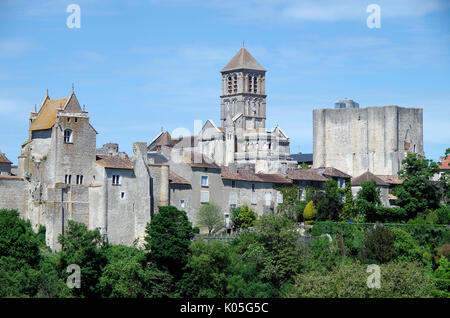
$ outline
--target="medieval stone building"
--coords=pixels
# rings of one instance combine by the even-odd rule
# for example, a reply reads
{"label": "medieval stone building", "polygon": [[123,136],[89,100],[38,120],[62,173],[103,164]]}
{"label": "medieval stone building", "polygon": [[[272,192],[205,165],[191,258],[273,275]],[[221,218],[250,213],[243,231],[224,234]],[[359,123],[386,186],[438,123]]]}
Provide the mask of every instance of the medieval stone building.
{"label": "medieval stone building", "polygon": [[336,168],[354,177],[361,176],[366,170],[376,175],[396,175],[401,166],[402,161],[408,153],[418,153],[423,155],[423,110],[419,108],[405,108],[397,106],[386,106],[382,107],[353,108],[329,109],[314,109],[313,114],[313,169],[324,166]]}

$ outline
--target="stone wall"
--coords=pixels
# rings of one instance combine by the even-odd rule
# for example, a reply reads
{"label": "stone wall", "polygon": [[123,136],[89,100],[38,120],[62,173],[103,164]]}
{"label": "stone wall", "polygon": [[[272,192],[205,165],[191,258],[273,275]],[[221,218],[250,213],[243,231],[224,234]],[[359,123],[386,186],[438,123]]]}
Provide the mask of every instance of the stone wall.
{"label": "stone wall", "polygon": [[413,152],[423,154],[423,113],[421,108],[404,108],[396,106],[379,107],[334,109],[317,109],[313,111],[313,137],[314,149],[313,168],[322,166],[333,167],[353,176],[358,176],[367,171],[382,175],[395,175],[401,166],[401,162],[408,153]]}
{"label": "stone wall", "polygon": [[25,181],[21,178],[16,177],[12,176],[0,176],[0,209],[11,209],[18,210],[21,214],[26,207],[25,194],[26,187],[25,186]]}

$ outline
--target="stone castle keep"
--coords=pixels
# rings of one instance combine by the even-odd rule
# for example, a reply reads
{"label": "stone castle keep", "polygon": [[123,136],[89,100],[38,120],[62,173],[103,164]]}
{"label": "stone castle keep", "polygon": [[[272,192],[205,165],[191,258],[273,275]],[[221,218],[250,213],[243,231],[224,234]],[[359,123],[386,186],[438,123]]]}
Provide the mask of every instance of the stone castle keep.
{"label": "stone castle keep", "polygon": [[134,142],[131,157],[120,151],[118,144],[110,143],[97,148],[96,141],[97,132],[91,124],[88,112],[79,103],[73,90],[68,98],[51,99],[47,93],[39,110],[30,114],[28,140],[23,143],[17,167],[11,167],[11,162],[0,152],[0,209],[18,209],[22,218],[30,220],[35,230],[41,225],[46,226],[46,242],[52,249],[58,249],[57,237],[64,232],[68,220],[83,222],[90,229],[98,228],[111,243],[129,245],[142,243],[145,233],[145,227],[160,206],[172,205],[187,212],[191,221],[195,222],[196,212],[203,203],[213,202],[220,206],[224,214],[226,227],[230,227],[232,209],[247,204],[260,215],[274,212],[283,199],[277,187],[294,183],[300,186],[299,198],[304,195],[304,187],[308,185],[320,186],[329,178],[335,178],[342,188],[349,179],[367,172],[382,175],[395,175],[407,152],[423,153],[422,130],[422,110],[395,106],[360,108],[357,103],[339,103],[339,109],[314,109],[314,142],[313,169],[301,171],[290,153],[290,139],[279,126],[266,131],[266,111],[265,70],[246,49],[242,48],[221,71],[222,87],[220,98],[220,127],[209,118],[196,136],[173,137],[167,132],[161,132],[151,142]]}

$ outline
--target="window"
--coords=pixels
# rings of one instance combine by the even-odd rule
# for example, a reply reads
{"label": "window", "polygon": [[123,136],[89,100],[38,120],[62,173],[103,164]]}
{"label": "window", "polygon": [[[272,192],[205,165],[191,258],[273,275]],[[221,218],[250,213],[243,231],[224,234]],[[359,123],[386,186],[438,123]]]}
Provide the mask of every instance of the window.
{"label": "window", "polygon": [[119,184],[120,176],[118,175],[113,175],[112,178],[112,184],[115,185],[119,185],[120,183]]}
{"label": "window", "polygon": [[229,214],[225,214],[225,223],[227,228],[231,227],[230,226],[230,218]]}
{"label": "window", "polygon": [[345,179],[340,178],[338,179],[339,187],[340,188],[344,188],[345,186]]}
{"label": "window", "polygon": [[207,187],[208,185],[208,176],[202,176],[201,179],[201,186],[203,187]]}
{"label": "window", "polygon": [[64,130],[64,143],[72,143],[72,130],[68,129]]}
{"label": "window", "polygon": [[78,118],[74,118],[74,121],[77,122]]}
{"label": "window", "polygon": [[256,205],[257,203],[257,196],[254,192],[252,195],[251,202],[252,205]]}
{"label": "window", "polygon": [[265,205],[267,206],[271,206],[272,197],[271,193],[266,193],[265,196]]}
{"label": "window", "polygon": [[66,184],[70,184],[71,182],[71,175],[67,175],[66,173],[65,178],[65,182]]}
{"label": "window", "polygon": [[278,192],[277,195],[277,200],[278,204],[282,204],[283,202],[283,196],[281,192]]}
{"label": "window", "polygon": [[208,203],[209,201],[209,191],[201,191],[201,203]]}
{"label": "window", "polygon": [[121,192],[121,199],[124,199],[125,196],[125,192]]}
{"label": "window", "polygon": [[229,204],[232,205],[237,205],[237,194],[234,192],[230,192],[229,200]]}
{"label": "window", "polygon": [[184,209],[185,207],[185,201],[184,200],[180,200],[180,209]]}
{"label": "window", "polygon": [[76,184],[83,184],[83,176],[81,175],[77,175],[76,178]]}
{"label": "window", "polygon": [[235,188],[236,186],[236,181],[232,180],[232,188]]}
{"label": "window", "polygon": [[70,118],[67,118],[67,122],[70,122]]}
{"label": "window", "polygon": [[252,192],[255,192],[255,184],[252,184]]}

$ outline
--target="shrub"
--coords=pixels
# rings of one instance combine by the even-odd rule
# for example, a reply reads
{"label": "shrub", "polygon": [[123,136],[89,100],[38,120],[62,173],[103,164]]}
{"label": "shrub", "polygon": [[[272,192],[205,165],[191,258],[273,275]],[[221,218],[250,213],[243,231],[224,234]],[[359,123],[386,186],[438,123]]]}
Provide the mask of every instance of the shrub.
{"label": "shrub", "polygon": [[303,212],[303,216],[305,220],[311,221],[314,220],[317,215],[317,209],[316,209],[313,201],[310,201],[306,206]]}
{"label": "shrub", "polygon": [[405,210],[401,208],[395,207],[389,207],[377,206],[375,209],[375,213],[370,220],[368,218],[368,221],[375,222],[395,222],[406,221],[407,217],[407,214]]}
{"label": "shrub", "polygon": [[366,272],[367,266],[354,262],[341,262],[332,270],[324,273],[315,271],[298,274],[295,278],[294,286],[287,296],[296,298],[303,297],[326,298],[393,298],[406,297],[410,298],[425,297],[430,297],[433,285],[430,277],[426,273],[424,267],[416,263],[392,263],[380,265],[381,279],[381,288],[368,288],[367,283],[367,278],[369,274]]}
{"label": "shrub", "polygon": [[197,224],[202,227],[207,227],[210,235],[214,231],[216,231],[224,227],[225,225],[224,215],[221,210],[219,206],[214,203],[207,203],[201,205],[196,216]]}
{"label": "shrub", "polygon": [[367,231],[363,246],[361,255],[363,260],[367,262],[376,262],[380,264],[387,263],[395,257],[394,242],[394,238],[391,230],[386,227],[382,226],[375,226],[374,229]]}
{"label": "shrub", "polygon": [[437,213],[438,217],[438,224],[449,224],[450,222],[450,206],[448,205],[441,205],[441,207],[434,211]]}
{"label": "shrub", "polygon": [[236,229],[246,229],[252,226],[257,217],[257,213],[255,212],[246,205],[243,206],[238,208],[237,208],[232,211],[232,218],[233,228]]}
{"label": "shrub", "polygon": [[394,237],[394,249],[398,260],[403,261],[411,262],[412,261],[421,261],[424,252],[421,248],[417,242],[410,234],[403,230],[396,228],[392,228],[391,230]]}

